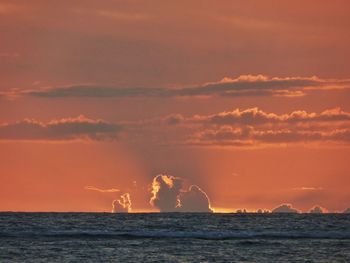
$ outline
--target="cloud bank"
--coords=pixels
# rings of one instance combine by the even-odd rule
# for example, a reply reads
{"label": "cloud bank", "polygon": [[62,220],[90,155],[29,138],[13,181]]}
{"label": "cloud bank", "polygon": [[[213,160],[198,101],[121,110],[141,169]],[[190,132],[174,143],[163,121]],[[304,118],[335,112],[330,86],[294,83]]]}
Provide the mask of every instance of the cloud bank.
{"label": "cloud bank", "polygon": [[181,88],[165,88],[123,87],[104,86],[94,85],[74,85],[59,87],[54,87],[31,90],[19,90],[10,92],[11,97],[18,96],[26,96],[44,98],[72,97],[81,98],[124,98],[147,97],[188,97],[209,96],[232,97],[255,96],[272,96],[295,97],[303,96],[313,90],[318,90],[345,89],[349,88],[350,80],[346,79],[323,79],[316,77],[270,77],[263,75],[242,75],[236,78],[225,77],[221,80],[217,82],[204,83],[204,84],[191,87]]}
{"label": "cloud bank", "polygon": [[[160,118],[113,123],[102,120],[93,120],[82,115],[75,118],[66,118],[45,122],[29,119],[12,123],[6,123],[0,124],[0,140],[17,141],[62,141],[83,140],[106,141],[121,139],[128,141],[165,145],[199,146],[204,147],[218,146],[223,147],[267,147],[273,145],[300,144],[343,146],[350,145],[350,113],[338,108],[328,109],[318,113],[299,110],[283,114],[278,114],[271,112],[266,112],[258,108],[249,108],[244,110],[237,109],[206,115],[195,115],[187,117],[179,114],[171,114]],[[125,136],[121,138],[121,131]]]}
{"label": "cloud bank", "polygon": [[5,123],[0,125],[0,140],[44,140],[42,141],[51,140],[77,140],[81,139],[98,140],[110,140],[116,138],[117,134],[121,129],[121,125],[114,124],[101,120],[95,120],[89,119],[82,115],[76,118],[67,118],[58,120],[54,120],[47,123],[41,122],[35,120],[29,119],[13,123]]}
{"label": "cloud bank", "polygon": [[344,111],[339,108],[330,109],[317,113],[300,110],[285,114],[268,113],[256,108],[251,108],[244,110],[236,109],[206,116],[202,115],[198,115],[184,119],[182,123],[187,123],[187,125],[196,125],[200,127],[193,134],[188,141],[189,144],[207,146],[213,145],[224,146],[255,146],[259,144],[302,143],[315,143],[336,142],[344,144],[350,142],[350,113]]}
{"label": "cloud bank", "polygon": [[210,206],[210,202],[208,197],[206,193],[196,185],[192,185],[188,190],[183,190],[183,179],[181,178],[168,175],[158,175],[154,177],[152,184],[152,196],[150,201],[151,205],[157,208],[162,212],[213,212]]}

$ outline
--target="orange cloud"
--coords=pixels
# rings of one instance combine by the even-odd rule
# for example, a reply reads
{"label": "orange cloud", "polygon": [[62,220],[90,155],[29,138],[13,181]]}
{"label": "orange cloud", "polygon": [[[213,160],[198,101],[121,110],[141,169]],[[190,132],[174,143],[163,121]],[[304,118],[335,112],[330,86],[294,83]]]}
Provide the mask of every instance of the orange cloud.
{"label": "orange cloud", "polygon": [[107,189],[103,189],[92,186],[85,186],[84,189],[89,190],[97,191],[103,193],[113,193],[120,192],[120,190],[115,188]]}
{"label": "orange cloud", "polygon": [[120,199],[114,200],[112,204],[112,213],[127,213],[131,211],[131,201],[130,194],[128,193],[126,193],[122,195],[121,194]]}

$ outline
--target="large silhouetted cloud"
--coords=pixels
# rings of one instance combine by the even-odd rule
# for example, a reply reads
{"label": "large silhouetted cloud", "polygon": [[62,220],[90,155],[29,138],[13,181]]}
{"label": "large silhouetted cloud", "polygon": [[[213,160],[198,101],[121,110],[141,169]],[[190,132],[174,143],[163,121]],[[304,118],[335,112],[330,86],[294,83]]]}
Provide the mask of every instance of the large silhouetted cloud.
{"label": "large silhouetted cloud", "polygon": [[[349,88],[350,80],[336,80],[322,79],[315,77],[287,77],[283,78],[275,77],[269,77],[262,75],[242,75],[236,78],[232,78],[224,77],[221,81],[202,84],[197,86],[182,88],[164,88],[124,87],[103,86],[95,85],[74,85],[59,87],[53,87],[34,90],[21,90],[14,92],[19,96],[28,96],[48,98],[67,97],[79,97],[108,98],[157,97],[174,97],[218,96],[231,97],[254,96],[276,96],[297,97],[302,96],[311,90],[332,89],[342,89]],[[12,91],[9,95],[14,95]]]}
{"label": "large silhouetted cloud", "polygon": [[210,203],[209,198],[205,192],[202,189],[195,185],[191,185],[188,191],[182,191],[179,196],[181,206],[179,207],[179,211],[184,212],[212,212],[212,210],[210,207]]}
{"label": "large silhouetted cloud", "polygon": [[7,123],[0,125],[0,140],[70,140],[85,139],[96,140],[115,139],[117,134],[121,129],[121,125],[114,124],[101,120],[95,120],[89,119],[81,115],[76,118],[70,118],[55,120],[45,123],[30,119],[25,119],[25,120],[13,123]]}
{"label": "large silhouetted cloud", "polygon": [[299,213],[299,210],[295,209],[291,204],[282,204],[272,210],[272,213]]}
{"label": "large silhouetted cloud", "polygon": [[212,212],[209,199],[205,192],[197,186],[194,185],[190,186],[189,190],[183,190],[183,179],[176,177],[168,175],[158,175],[153,179],[152,186],[152,196],[150,202],[153,206],[157,207],[161,212]]}
{"label": "large silhouetted cloud", "polygon": [[182,179],[177,177],[166,175],[158,175],[153,179],[152,186],[152,197],[150,203],[154,206],[160,209],[161,212],[171,212],[176,211],[180,204],[179,195],[182,188],[182,183],[183,183]]}
{"label": "large silhouetted cloud", "polygon": [[121,194],[120,199],[114,200],[112,204],[112,213],[127,213],[131,211],[131,201],[130,194],[128,193],[126,193],[122,195]]}

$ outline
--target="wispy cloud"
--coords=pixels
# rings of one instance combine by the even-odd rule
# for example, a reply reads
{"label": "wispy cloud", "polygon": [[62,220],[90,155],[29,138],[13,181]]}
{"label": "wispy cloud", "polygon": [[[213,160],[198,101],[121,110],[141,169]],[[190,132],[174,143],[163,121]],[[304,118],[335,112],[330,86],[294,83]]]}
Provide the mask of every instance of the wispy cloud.
{"label": "wispy cloud", "polygon": [[94,186],[85,186],[84,189],[88,190],[97,191],[103,193],[113,193],[120,192],[120,190],[115,188],[106,189],[98,188]]}

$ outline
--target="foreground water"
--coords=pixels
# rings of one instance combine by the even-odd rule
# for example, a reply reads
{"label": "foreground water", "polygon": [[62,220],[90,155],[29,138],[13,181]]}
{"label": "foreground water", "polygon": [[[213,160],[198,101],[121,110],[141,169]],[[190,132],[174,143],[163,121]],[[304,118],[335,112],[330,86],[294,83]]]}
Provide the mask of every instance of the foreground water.
{"label": "foreground water", "polygon": [[313,215],[309,214],[151,214],[119,214],[97,213],[0,213],[0,262],[281,262],[285,261],[296,262],[350,262],[350,215],[342,214]]}

